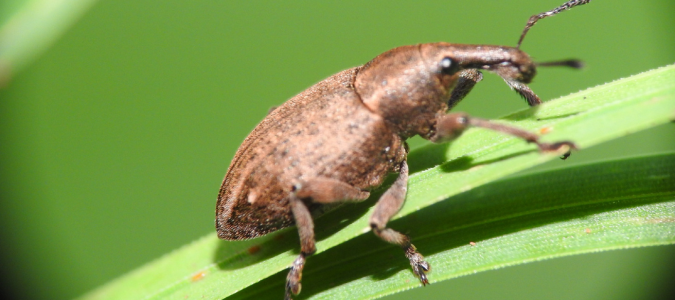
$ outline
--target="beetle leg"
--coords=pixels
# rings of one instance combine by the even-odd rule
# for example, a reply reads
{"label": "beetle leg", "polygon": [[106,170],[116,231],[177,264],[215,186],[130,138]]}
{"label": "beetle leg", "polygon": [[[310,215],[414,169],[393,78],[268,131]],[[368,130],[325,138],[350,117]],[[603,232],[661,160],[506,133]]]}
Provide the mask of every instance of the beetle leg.
{"label": "beetle leg", "polygon": [[541,151],[548,152],[556,152],[562,149],[568,149],[564,157],[569,156],[569,152],[573,149],[577,149],[577,147],[573,142],[567,141],[552,143],[545,143],[539,142],[539,136],[528,131],[515,127],[498,123],[488,120],[471,117],[463,113],[452,113],[441,116],[437,120],[435,134],[429,139],[436,143],[446,142],[457,138],[467,128],[471,126],[484,128],[507,134],[518,137],[525,140],[530,143],[535,143]]}
{"label": "beetle leg", "polygon": [[472,89],[475,85],[483,79],[481,72],[475,69],[467,69],[460,72],[459,77],[457,83],[452,91],[450,99],[448,101],[448,110],[452,109],[455,105],[461,101]]}
{"label": "beetle leg", "polygon": [[404,202],[407,190],[408,172],[408,165],[404,160],[401,166],[399,176],[391,187],[384,193],[375,206],[374,212],[370,218],[370,225],[374,233],[383,240],[389,243],[397,245],[403,248],[406,256],[409,260],[414,273],[419,278],[423,285],[429,284],[425,273],[430,270],[430,265],[425,261],[423,256],[419,253],[411,242],[409,237],[394,230],[386,227],[386,225],[390,218],[399,211]]}
{"label": "beetle leg", "polygon": [[349,201],[349,200],[360,201],[367,199],[370,193],[357,188],[345,182],[326,177],[316,177],[297,185],[298,189],[294,192],[298,198],[311,198],[314,203],[331,203]]}
{"label": "beetle leg", "polygon": [[505,82],[522,97],[526,100],[529,106],[536,106],[542,103],[542,102],[538,96],[525,84],[515,80],[509,80],[504,77]]}
{"label": "beetle leg", "polygon": [[[475,85],[483,79],[482,74],[479,70],[473,69],[467,69],[460,72],[457,83],[452,91],[450,99],[448,101],[448,110],[450,110],[464,98],[472,89]],[[535,106],[542,103],[539,97],[524,83],[504,77],[505,82],[515,91],[528,102],[528,105]]]}
{"label": "beetle leg", "polygon": [[285,298],[287,300],[291,300],[291,294],[297,295],[301,289],[301,284],[302,272],[305,262],[307,256],[311,255],[316,251],[314,235],[314,227],[311,214],[305,203],[301,199],[311,198],[312,202],[321,203],[332,203],[350,200],[361,201],[367,199],[369,195],[369,191],[363,191],[344,182],[326,177],[317,177],[294,185],[294,190],[291,194],[290,200],[291,208],[300,237],[301,247],[301,253],[293,263],[287,276]]}
{"label": "beetle leg", "polygon": [[301,252],[300,254],[293,263],[287,276],[285,298],[287,300],[291,300],[291,294],[298,294],[301,289],[301,285],[302,271],[304,267],[306,257],[312,254],[316,251],[314,236],[314,226],[312,218],[308,208],[294,193],[292,193],[290,199],[291,210],[293,214],[300,238],[301,246]]}

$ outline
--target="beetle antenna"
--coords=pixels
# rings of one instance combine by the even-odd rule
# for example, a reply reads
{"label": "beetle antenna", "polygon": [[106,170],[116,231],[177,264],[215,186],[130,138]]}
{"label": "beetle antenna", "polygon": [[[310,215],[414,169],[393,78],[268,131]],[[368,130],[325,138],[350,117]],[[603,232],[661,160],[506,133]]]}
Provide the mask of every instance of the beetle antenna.
{"label": "beetle antenna", "polygon": [[571,0],[554,9],[537,14],[530,17],[521,35],[516,48],[519,49],[526,34],[529,30],[539,20],[559,13],[565,10],[571,9],[572,7],[589,3],[592,0]]}
{"label": "beetle antenna", "polygon": [[539,67],[540,66],[544,67],[555,66],[562,66],[569,67],[577,69],[580,69],[584,67],[584,63],[580,60],[574,59],[568,59],[566,60],[553,61],[545,62],[535,62],[535,65]]}

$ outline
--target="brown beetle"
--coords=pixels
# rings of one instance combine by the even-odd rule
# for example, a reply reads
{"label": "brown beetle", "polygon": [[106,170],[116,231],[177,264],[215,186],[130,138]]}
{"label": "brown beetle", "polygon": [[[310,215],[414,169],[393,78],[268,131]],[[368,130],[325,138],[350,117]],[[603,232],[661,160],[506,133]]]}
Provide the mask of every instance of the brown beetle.
{"label": "brown beetle", "polygon": [[[321,213],[327,204],[368,199],[371,188],[381,185],[390,172],[400,173],[393,185],[381,196],[370,219],[371,230],[383,240],[403,248],[415,275],[427,285],[426,273],[431,267],[411,243],[409,237],[386,227],[388,221],[402,206],[406,195],[408,175],[406,138],[418,135],[433,142],[447,142],[457,137],[468,127],[483,127],[519,137],[538,146],[541,151],[562,151],[576,148],[572,142],[540,143],[537,135],[520,129],[469,116],[462,113],[445,113],[466,96],[482,76],[479,70],[488,70],[499,75],[532,106],[540,104],[540,98],[526,86],[534,78],[536,65],[527,54],[518,49],[526,32],[538,20],[591,0],[572,0],[553,10],[532,16],[526,26],[516,47],[438,43],[399,47],[383,53],[364,65],[340,72],[316,84],[271,111],[244,141],[238,150],[222,183],[216,209],[216,226],[219,239],[240,240],[254,238],[296,224],[300,235],[301,253],[293,263],[287,277],[285,299],[300,292],[302,271],[306,257],[316,252],[312,217]],[[579,62],[571,60],[545,64],[579,67]]]}

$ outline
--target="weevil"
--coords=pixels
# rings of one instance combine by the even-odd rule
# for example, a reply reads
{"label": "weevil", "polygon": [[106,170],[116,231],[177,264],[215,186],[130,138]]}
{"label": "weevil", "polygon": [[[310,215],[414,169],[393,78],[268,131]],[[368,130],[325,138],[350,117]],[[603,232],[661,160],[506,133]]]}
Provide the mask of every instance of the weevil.
{"label": "weevil", "polygon": [[535,77],[537,65],[559,65],[579,67],[579,61],[573,60],[537,64],[524,52],[519,49],[526,33],[538,20],[585,3],[591,0],[571,0],[552,10],[532,16],[523,31],[516,47],[485,45],[452,44],[443,42],[398,47],[379,55],[366,64],[342,71],[316,84],[269,112],[244,141],[236,153],[221,185],[216,208],[216,227],[219,239],[240,240],[255,238],[296,224],[300,238],[300,253],[291,266],[286,281],[285,300],[300,292],[302,273],[306,259],[316,251],[313,218],[335,203],[362,201],[368,198],[372,188],[380,186],[390,173],[399,173],[394,182],[378,200],[369,221],[372,231],[382,240],[401,247],[409,261],[413,272],[423,285],[428,284],[427,273],[431,268],[407,236],[387,227],[388,220],[403,206],[407,190],[408,172],[406,139],[416,135],[435,143],[448,142],[458,137],[468,127],[480,127],[515,136],[537,145],[541,152],[568,152],[576,147],[572,141],[542,143],[536,134],[517,128],[470,116],[463,113],[448,113],[482,78],[481,69],[496,73],[531,106],[540,104],[541,100],[527,85]]}

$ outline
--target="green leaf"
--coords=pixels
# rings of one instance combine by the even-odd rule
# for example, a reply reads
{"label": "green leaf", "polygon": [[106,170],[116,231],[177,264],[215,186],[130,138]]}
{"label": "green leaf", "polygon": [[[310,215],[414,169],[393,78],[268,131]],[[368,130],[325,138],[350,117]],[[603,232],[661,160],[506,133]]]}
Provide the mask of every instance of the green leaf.
{"label": "green leaf", "polygon": [[[526,175],[491,183],[453,197],[408,217],[390,223],[392,227],[410,229],[417,247],[424,250],[433,269],[429,277],[431,283],[487,270],[555,257],[614,249],[675,243],[675,153],[604,162]],[[372,299],[403,290],[422,286],[410,270],[407,260],[402,258],[400,249],[384,245],[371,235],[365,235],[338,246],[313,259],[304,272],[303,291],[296,299]],[[285,271],[233,295],[230,299],[280,299],[279,292],[284,290]]]}
{"label": "green leaf", "polygon": [[[558,192],[564,199],[580,190],[579,183],[589,184],[588,191],[605,181],[617,183],[608,175],[602,180],[590,177],[582,181],[561,185],[554,176],[540,182],[533,177],[525,177],[545,187],[533,186],[531,196],[506,205],[496,199],[484,202],[466,200],[464,206],[442,211],[436,208],[422,209],[442,201],[437,206],[457,205],[478,187],[557,157],[537,152],[534,146],[517,139],[480,129],[471,129],[449,147],[445,145],[429,145],[412,151],[409,160],[412,172],[406,203],[390,226],[409,234],[422,253],[426,255],[435,270],[430,276],[431,282],[486,269],[556,256],[614,248],[674,242],[672,204],[649,200],[644,204],[614,205],[605,198],[589,202],[572,197],[576,202],[550,202],[548,198],[554,186],[568,187]],[[220,299],[236,293],[274,274],[279,274],[249,289],[245,293],[257,293],[266,288],[277,299],[283,294],[283,272],[297,255],[299,242],[294,227],[257,239],[240,242],[219,241],[213,233],[86,295],[81,299]],[[573,140],[582,149],[675,119],[675,66],[671,65],[583,91],[505,117],[510,124],[535,131],[547,131],[544,141]],[[303,292],[297,298],[324,297],[319,288],[334,296],[368,299],[419,285],[416,278],[407,269],[407,261],[399,249],[376,240],[369,233],[367,221],[377,195],[364,203],[348,205],[316,221],[318,253],[331,251],[311,258],[305,271]],[[635,232],[617,225],[620,219],[638,217],[636,224],[658,224],[646,240],[624,238],[635,236]],[[576,233],[586,234],[585,227],[597,234],[578,245],[572,242],[582,240]],[[672,173],[655,177],[672,190]],[[346,254],[356,255],[353,261],[341,260]],[[423,225],[436,218],[444,221],[433,225]],[[615,176],[631,175],[619,168]],[[470,241],[477,241],[477,247],[465,246]],[[483,249],[491,256],[474,254]],[[639,210],[629,210],[629,205],[639,205]],[[637,193],[640,199],[650,197]]]}
{"label": "green leaf", "polygon": [[96,0],[10,0],[0,5],[0,88],[16,72],[34,59],[47,48],[89,8]]}

